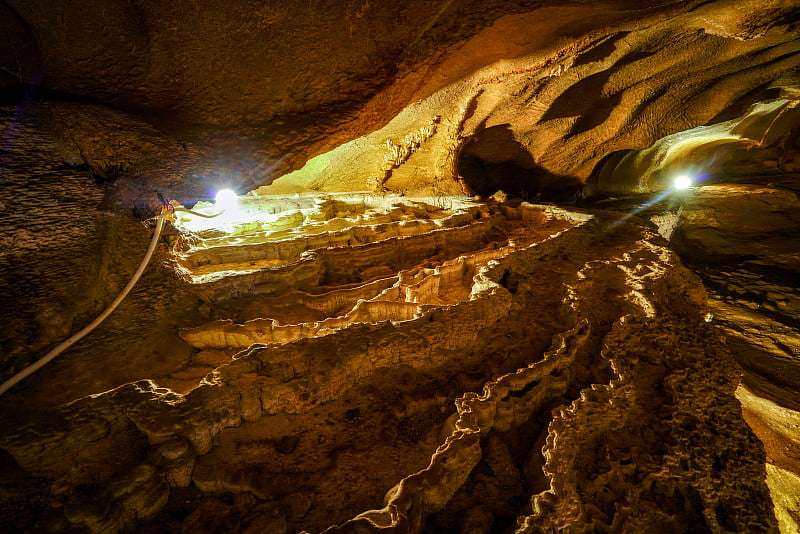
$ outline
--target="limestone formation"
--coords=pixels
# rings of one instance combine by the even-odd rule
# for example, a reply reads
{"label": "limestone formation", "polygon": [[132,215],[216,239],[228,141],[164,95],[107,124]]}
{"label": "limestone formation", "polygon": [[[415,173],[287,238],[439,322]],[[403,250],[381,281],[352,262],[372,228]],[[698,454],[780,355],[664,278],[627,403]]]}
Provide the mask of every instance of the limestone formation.
{"label": "limestone formation", "polygon": [[[323,530],[329,523],[340,523],[333,531],[385,530],[419,532],[464,514],[477,480],[487,493],[480,507],[495,526],[515,524],[520,532],[546,530],[548,525],[625,530],[672,521],[676,529],[699,520],[716,530],[769,530],[773,524],[763,479],[752,474],[760,469],[758,444],[740,417],[735,399],[736,365],[723,345],[704,332],[704,292],[651,231],[627,222],[609,232],[612,222],[606,214],[591,216],[522,204],[518,206],[466,205],[466,226],[447,226],[459,213],[440,218],[444,227],[416,235],[433,240],[437,234],[490,223],[496,240],[486,240],[487,232],[468,233],[471,245],[444,246],[422,257],[410,242],[407,264],[387,264],[391,282],[372,299],[357,298],[372,279],[327,288],[325,297],[343,304],[330,318],[280,328],[269,316],[239,325],[217,321],[182,334],[204,354],[213,349],[245,348],[180,394],[145,380],[79,400],[3,433],[2,444],[20,468],[41,480],[55,480],[66,489],[88,484],[98,505],[89,509],[69,490],[62,498],[55,524],[97,530],[114,530],[166,520],[177,492],[254,496],[259,504],[227,511],[240,522],[256,521],[271,509],[285,529]],[[508,490],[499,473],[486,479],[481,466],[496,470],[491,450],[498,436],[527,467],[508,467],[522,486],[538,485],[541,489],[520,495],[518,509],[496,508]],[[626,440],[597,439],[604,449],[556,448],[569,432],[590,430],[643,436],[634,450]],[[284,301],[284,318],[301,309],[297,289],[289,285],[278,291],[248,294],[248,300]],[[372,441],[369,483],[365,483],[361,464],[336,459],[359,451],[362,438]],[[671,384],[667,404],[648,416],[653,382]],[[353,497],[334,511],[328,492],[348,478]],[[724,385],[729,392],[718,401],[681,394]],[[582,460],[600,478],[575,478],[571,466]],[[231,268],[217,283],[235,285],[250,269],[244,259],[244,275]],[[696,455],[707,435],[718,436],[707,460]],[[113,449],[124,471],[97,465]],[[252,243],[266,236],[259,227],[260,237],[233,231],[227,239]],[[306,482],[287,487],[286,460]],[[397,238],[379,224],[365,226],[390,243]],[[400,463],[380,469],[380,458],[394,449]],[[718,374],[687,372],[686,363],[718,369]],[[306,243],[328,243],[343,231],[341,227]],[[358,513],[371,506],[391,485],[383,509]],[[527,443],[520,437],[532,423],[541,437]],[[217,509],[198,506],[193,514],[199,522]],[[403,424],[416,420],[415,437],[403,437]],[[317,291],[302,278],[294,278],[310,298]],[[315,440],[320,416],[331,426]],[[71,456],[78,471],[67,469],[58,459]],[[441,295],[439,277],[448,277],[448,294]],[[407,313],[388,302],[407,302],[413,310]],[[596,306],[602,294],[616,295],[603,307]],[[482,385],[479,377],[488,371],[498,377]],[[359,429],[354,439],[346,429],[353,420]],[[202,295],[204,278],[190,278]],[[377,303],[374,315],[361,310],[370,302]],[[663,509],[662,499],[677,499],[673,508]],[[588,418],[578,425],[567,424],[570,417]],[[278,272],[291,264],[259,268]],[[304,215],[314,226],[317,210]],[[527,331],[519,331],[520,321],[531,321]],[[306,462],[317,466],[302,476]],[[626,502],[624,509],[602,503]],[[639,347],[629,353],[615,345]],[[565,446],[586,438],[566,438]],[[547,446],[529,448],[540,439]],[[455,379],[459,389],[444,386]]]}
{"label": "limestone formation", "polygon": [[797,253],[795,234],[798,228],[797,195],[795,191],[750,185],[715,185],[695,191],[686,199],[683,220],[675,243],[686,259],[696,265],[708,288],[710,297],[708,320],[724,332],[732,352],[746,371],[735,396],[741,402],[745,419],[764,444],[767,457],[767,479],[782,533],[797,530],[798,484],[791,474],[797,471],[798,436],[796,422],[800,409],[796,393],[800,380],[800,369],[796,360],[800,354],[800,338],[798,334]]}
{"label": "limestone formation", "polygon": [[[262,533],[794,533],[800,530],[800,279],[798,150],[800,146],[800,4],[797,0],[374,2],[150,2],[6,0],[0,11],[0,181],[0,380],[9,379],[100,313],[128,281],[148,244],[156,215],[170,218],[145,276],[109,319],[59,358],[0,397],[0,530],[11,532]],[[224,187],[238,193],[238,204],[213,201]]]}

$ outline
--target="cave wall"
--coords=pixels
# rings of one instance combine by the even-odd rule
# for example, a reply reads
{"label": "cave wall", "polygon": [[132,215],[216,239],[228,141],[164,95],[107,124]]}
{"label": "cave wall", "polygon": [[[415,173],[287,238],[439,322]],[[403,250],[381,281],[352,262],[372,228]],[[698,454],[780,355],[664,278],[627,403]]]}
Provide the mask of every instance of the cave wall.
{"label": "cave wall", "polygon": [[[414,111],[406,111],[384,129],[364,138],[360,147],[351,146],[339,166],[332,152],[324,170],[314,167],[306,174],[294,174],[275,184],[276,190],[298,186],[363,188],[359,163],[385,170],[389,161],[389,172],[366,182],[368,188],[376,182],[392,191],[424,186],[452,191],[462,190],[487,195],[504,182],[519,191],[552,199],[569,199],[612,153],[649,147],[660,138],[703,125],[745,116],[752,103],[782,97],[794,102],[797,84],[797,32],[791,21],[780,27],[757,5],[746,11],[716,2],[688,12],[638,11],[634,14],[604,7],[544,10],[503,18],[454,53],[442,71],[468,62],[490,43],[510,41],[502,61],[495,61],[442,88],[435,96],[415,102]],[[593,181],[586,194],[626,191],[646,192],[665,188],[660,175],[669,171],[674,162],[664,161],[645,174],[609,172],[611,179]],[[439,127],[418,152],[411,142],[411,155],[406,161],[390,152],[394,146],[407,144],[408,135],[433,117],[439,117]],[[798,124],[788,113],[781,138],[768,140],[780,145]],[[487,183],[470,183],[469,168],[494,177]],[[553,40],[539,39],[547,20],[547,28],[562,24]],[[761,142],[764,130],[749,134]],[[443,76],[434,67],[431,78]],[[562,37],[570,30],[575,32],[569,40]],[[757,12],[766,16],[759,24]],[[759,168],[759,157],[750,165]],[[540,30],[526,33],[521,28]]]}
{"label": "cave wall", "polygon": [[[476,161],[501,185],[521,175],[519,191],[557,198],[572,196],[610,154],[645,148],[673,133],[743,116],[753,103],[776,98],[797,98],[797,2],[712,2],[513,3],[377,5],[355,2],[333,7],[325,2],[263,6],[245,3],[220,9],[208,3],[94,3],[88,7],[30,2],[6,3],[11,40],[4,57],[6,82],[31,82],[66,109],[59,116],[81,114],[80,127],[61,134],[88,165],[120,161],[141,181],[155,185],[188,203],[208,196],[213,188],[228,185],[242,192],[269,183],[319,154],[325,159],[288,178],[275,190],[381,190],[485,193],[497,184],[473,183],[460,173],[459,152],[474,153],[474,143],[485,145]],[[158,165],[134,143],[103,141],[118,136],[117,131],[141,128],[142,117],[154,126],[148,137],[164,139]],[[590,194],[662,187],[658,177],[641,186],[629,171],[594,182]],[[507,159],[505,141],[486,141],[485,130],[508,124],[509,140],[528,154],[523,162]],[[418,134],[431,123],[437,124],[433,135]],[[346,153],[329,151],[350,141]],[[108,104],[118,111],[90,110]],[[12,84],[6,97],[20,96]],[[43,128],[51,128],[54,120],[45,118]]]}

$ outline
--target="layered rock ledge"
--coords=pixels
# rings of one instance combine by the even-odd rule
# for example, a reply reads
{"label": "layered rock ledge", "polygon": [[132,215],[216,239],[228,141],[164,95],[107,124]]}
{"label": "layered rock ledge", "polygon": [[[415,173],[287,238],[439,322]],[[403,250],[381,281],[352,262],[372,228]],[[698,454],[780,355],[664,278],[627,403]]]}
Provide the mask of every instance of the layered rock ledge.
{"label": "layered rock ledge", "polygon": [[[695,276],[682,266],[657,233],[635,217],[621,221],[611,212],[584,213],[530,204],[470,204],[448,206],[431,227],[400,237],[384,225],[422,229],[427,223],[354,216],[348,230],[337,224],[310,236],[242,232],[196,231],[175,240],[189,287],[199,292],[210,320],[181,333],[195,348],[191,363],[208,374],[137,381],[45,411],[5,415],[1,441],[10,478],[25,476],[27,483],[3,504],[17,528],[30,528],[33,513],[49,531],[187,530],[267,532],[417,532],[443,530],[542,532],[557,529],[572,531],[644,532],[657,527],[675,531],[702,524],[711,532],[771,532],[776,525],[765,480],[763,448],[743,419],[734,394],[741,371],[715,329],[705,322],[705,292]],[[241,287],[239,279],[290,271],[303,262],[334,267],[337,276],[286,277],[270,291],[232,292],[229,302],[221,298],[223,286]],[[251,268],[252,251],[234,260],[224,254],[234,239],[264,250],[291,249],[299,238],[311,249],[275,265]],[[211,282],[190,272],[212,257],[227,269]],[[375,251],[386,241],[407,254],[396,261]],[[325,209],[315,204],[302,219],[315,226]],[[360,234],[375,237],[345,245],[336,240]],[[261,318],[222,317],[233,308]],[[401,213],[402,199],[383,213]],[[348,271],[348,257],[358,265]]]}

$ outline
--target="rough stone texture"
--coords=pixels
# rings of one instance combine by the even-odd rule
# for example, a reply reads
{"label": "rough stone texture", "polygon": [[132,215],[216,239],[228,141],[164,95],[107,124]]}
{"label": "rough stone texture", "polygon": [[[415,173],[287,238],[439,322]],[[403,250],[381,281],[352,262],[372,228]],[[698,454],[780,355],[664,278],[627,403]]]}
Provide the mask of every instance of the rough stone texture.
{"label": "rough stone texture", "polygon": [[744,260],[749,264],[765,264],[796,273],[800,272],[800,258],[795,233],[800,225],[800,210],[797,193],[793,191],[759,186],[714,185],[700,189],[695,193],[689,193],[683,207],[680,228],[674,238],[682,254],[689,259],[699,262],[714,262],[727,263]]}
{"label": "rough stone texture", "polygon": [[[361,189],[365,185],[394,191],[491,194],[498,190],[559,200],[574,198],[588,179],[583,195],[663,189],[676,161],[652,157],[643,177],[640,172],[614,172],[615,154],[648,147],[670,133],[694,139],[693,152],[726,161],[732,146],[722,145],[714,135],[698,143],[690,128],[729,120],[749,126],[736,134],[734,147],[751,148],[754,143],[760,147],[758,154],[735,152],[734,157],[746,161],[752,171],[776,174],[775,159],[792,158],[797,118],[795,110],[798,39],[791,5],[774,6],[787,17],[758,19],[754,14],[765,7],[711,3],[686,13],[667,10],[618,11],[614,9],[581,7],[550,8],[504,17],[453,52],[447,62],[429,68],[412,104],[380,130],[311,160],[306,167],[274,182],[266,191],[289,192],[307,189]],[[748,105],[780,97],[786,100],[780,122],[771,121],[780,110],[761,121],[748,120]],[[426,134],[433,123],[436,131]]]}
{"label": "rough stone texture", "polygon": [[[2,377],[7,377],[99,312],[132,273],[149,236],[139,222],[159,209],[156,191],[192,206],[224,186],[279,195],[275,217],[235,234],[170,227],[146,276],[120,310],[88,339],[0,399],[0,518],[10,531],[79,532],[553,532],[796,532],[800,515],[797,334],[798,6],[797,1],[579,2],[244,3],[221,8],[211,1],[66,3],[32,1],[0,4],[2,135],[0,158]],[[534,201],[660,191],[659,196],[596,204],[612,211],[528,207],[504,193],[459,212],[474,192],[486,197],[499,189]],[[707,182],[753,182],[692,190],[683,196],[665,190],[674,171],[693,171]],[[646,220],[654,220],[709,290],[680,262]],[[364,201],[323,201],[326,191],[363,191]],[[372,209],[391,193],[407,198],[385,212]]]}
{"label": "rough stone texture", "polygon": [[[503,257],[516,248],[528,246],[536,237],[563,230],[570,224],[528,205],[491,214],[471,208],[478,221],[463,212],[446,217],[432,227],[414,224],[401,214],[404,201],[389,212],[402,218],[396,223],[373,225],[379,217],[364,217],[360,226],[327,234],[320,234],[274,242],[278,256],[282,249],[295,249],[300,245],[311,248],[312,253],[292,254],[266,273],[262,269],[249,274],[254,262],[233,263],[228,251],[237,247],[218,242],[211,249],[196,245],[187,254],[193,262],[206,261],[209,255],[226,269],[227,276],[214,285],[213,298],[261,294],[271,296],[259,306],[268,311],[270,318],[256,318],[239,325],[225,318],[184,332],[180,335],[197,349],[246,348],[255,343],[285,343],[298,339],[332,334],[355,323],[412,320],[436,306],[457,305],[472,299],[483,289],[472,282],[486,263]],[[268,253],[276,252],[263,244],[259,249]],[[344,285],[345,289],[333,289],[335,284]],[[237,272],[233,282],[230,272]],[[535,229],[529,228],[534,222],[538,223]],[[241,241],[241,235],[231,241]],[[286,286],[293,287],[287,294]]]}
{"label": "rough stone texture", "polygon": [[800,251],[796,238],[800,225],[796,192],[754,185],[724,185],[699,189],[686,196],[680,229],[676,235],[676,246],[686,260],[694,264],[709,289],[709,320],[726,334],[728,347],[746,372],[736,394],[742,405],[745,419],[765,445],[767,478],[782,533],[800,530],[800,504],[796,498],[800,493],[797,476],[800,471],[800,437],[797,423],[800,413],[797,392],[800,387],[800,299],[798,293],[798,255]]}
{"label": "rough stone texture", "polygon": [[[107,306],[132,275],[150,239],[149,232],[132,215],[130,208],[155,200],[151,192],[110,170],[113,183],[103,182],[108,175],[96,173],[109,169],[87,167],[81,163],[64,158],[60,138],[42,127],[39,119],[4,109],[2,135],[5,145],[0,168],[0,236],[0,297],[4,304],[0,310],[0,345],[2,376],[7,378],[39,356],[54,344],[86,324]],[[119,320],[114,316],[98,331],[101,342],[95,339],[89,362],[104,357],[104,353],[126,353],[137,338],[152,349],[141,354],[156,367],[163,354],[164,336],[172,327],[171,309],[187,306],[187,296],[179,291],[164,290],[175,276],[170,269],[157,267],[148,271],[129,299],[123,303]],[[115,387],[121,383],[94,376],[87,361],[83,371],[72,370],[65,373],[64,380],[82,380],[96,387]],[[141,364],[120,358],[119,370],[127,369],[127,378],[143,378]],[[152,330],[143,339],[140,328]],[[139,138],[140,147],[148,140]],[[182,352],[176,349],[171,357]]]}
{"label": "rough stone texture", "polygon": [[[324,1],[261,7],[245,3],[221,10],[212,2],[123,4],[98,0],[89,7],[35,2],[8,2],[15,39],[28,45],[10,50],[7,73],[28,72],[22,64],[41,61],[34,80],[58,96],[61,116],[106,102],[146,118],[179,142],[170,155],[172,184],[183,202],[203,198],[198,188],[233,186],[243,191],[269,182],[318,155],[322,158],[281,183],[274,191],[387,189],[442,194],[473,192],[489,195],[501,188],[552,198],[570,198],[610,154],[648,147],[664,136],[745,116],[751,104],[778,98],[797,101],[797,1],[633,2],[470,2],[382,4],[351,2],[332,10]],[[777,136],[754,130],[745,140],[761,143],[759,156],[737,150],[733,161],[773,175],[795,151],[797,113],[786,114]],[[591,194],[661,188],[664,169],[657,163],[647,178],[628,171],[592,183]],[[97,117],[79,122],[72,136],[86,155],[94,152]],[[146,154],[125,143],[116,143],[114,159],[146,167]],[[702,150],[716,158],[718,151],[731,149],[711,139]],[[105,109],[89,115],[109,115]]]}
{"label": "rough stone texture", "polygon": [[[606,213],[589,217],[551,210],[551,216],[585,222],[552,237],[525,245],[523,228],[547,236],[546,217],[523,216],[524,204],[518,208],[487,207],[481,221],[501,212],[522,224],[512,246],[507,242],[476,272],[468,301],[423,307],[413,318],[349,324],[327,335],[268,345],[254,344],[180,394],[150,381],[139,381],[53,409],[5,421],[2,443],[17,467],[54,487],[47,500],[31,496],[53,531],[76,527],[100,531],[164,525],[212,524],[223,515],[225,525],[281,525],[278,531],[321,530],[334,522],[333,531],[420,531],[454,521],[468,510],[484,519],[490,532],[516,523],[519,531],[546,531],[549,525],[642,532],[671,520],[675,532],[689,524],[703,524],[713,531],[770,531],[775,525],[763,476],[762,448],[742,420],[734,396],[738,367],[703,322],[704,291],[654,233],[632,222],[615,225]],[[383,508],[355,515],[378,504],[381,495],[394,485]],[[596,450],[573,447],[584,439],[604,444]],[[687,362],[716,372],[686,372]],[[447,272],[447,257],[436,258],[440,273]],[[236,496],[237,504],[226,506],[222,495]],[[25,516],[15,513],[15,524],[24,529]],[[480,504],[470,501],[466,494],[480,495]],[[463,256],[481,258],[480,248]],[[336,499],[346,484],[348,498]],[[221,282],[237,283],[231,274]]]}

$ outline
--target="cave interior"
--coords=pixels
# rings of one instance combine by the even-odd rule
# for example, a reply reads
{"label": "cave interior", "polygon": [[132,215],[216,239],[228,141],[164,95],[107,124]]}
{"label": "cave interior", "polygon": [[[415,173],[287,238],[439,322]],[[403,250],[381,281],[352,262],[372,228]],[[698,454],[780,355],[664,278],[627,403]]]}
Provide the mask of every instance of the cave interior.
{"label": "cave interior", "polygon": [[0,0],[0,242],[0,531],[57,533],[570,533],[799,533],[800,513],[800,0],[501,0],[381,3],[368,0],[248,2],[120,0]]}

